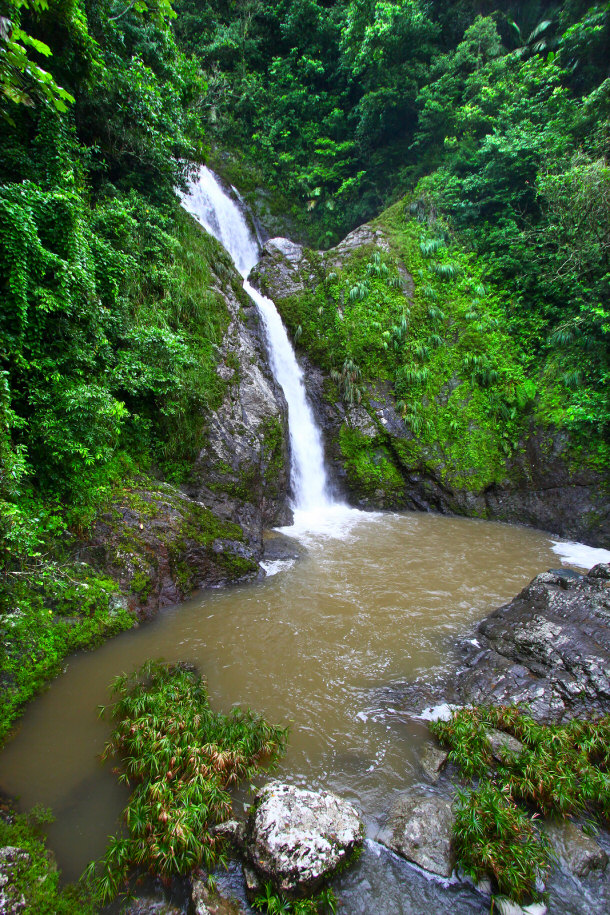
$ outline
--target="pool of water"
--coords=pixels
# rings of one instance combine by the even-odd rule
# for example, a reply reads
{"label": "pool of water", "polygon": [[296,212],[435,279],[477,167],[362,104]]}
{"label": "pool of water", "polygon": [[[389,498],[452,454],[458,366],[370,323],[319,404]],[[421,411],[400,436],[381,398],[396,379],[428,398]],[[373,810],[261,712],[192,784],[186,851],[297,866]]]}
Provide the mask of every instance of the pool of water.
{"label": "pool of water", "polygon": [[[0,788],[18,797],[25,808],[39,802],[52,808],[56,818],[48,837],[65,876],[73,880],[91,859],[102,856],[108,834],[114,832],[127,795],[109,769],[98,761],[109,727],[97,714],[98,706],[107,703],[111,678],[150,657],[194,661],[207,678],[212,705],[225,711],[235,704],[248,705],[276,724],[290,724],[289,750],[280,767],[280,777],[298,784],[331,789],[356,803],[363,814],[369,838],[373,839],[396,794],[418,779],[417,753],[427,734],[427,726],[387,699],[387,685],[442,669],[453,639],[514,595],[537,573],[561,563],[547,534],[515,526],[416,513],[367,515],[354,512],[340,524],[314,534],[302,529],[296,532],[308,548],[304,558],[259,583],[204,593],[182,605],[164,612],[153,623],[115,638],[96,651],[70,657],[61,676],[27,710],[14,738],[0,754]],[[376,899],[380,882],[394,883],[405,867],[372,843],[363,857],[371,863],[363,878]],[[419,912],[400,890],[388,909],[379,903],[378,912]],[[359,900],[369,893],[360,886],[343,912],[361,912]],[[478,911],[478,899],[464,904],[462,911]],[[425,911],[425,879],[419,892],[421,911]]]}

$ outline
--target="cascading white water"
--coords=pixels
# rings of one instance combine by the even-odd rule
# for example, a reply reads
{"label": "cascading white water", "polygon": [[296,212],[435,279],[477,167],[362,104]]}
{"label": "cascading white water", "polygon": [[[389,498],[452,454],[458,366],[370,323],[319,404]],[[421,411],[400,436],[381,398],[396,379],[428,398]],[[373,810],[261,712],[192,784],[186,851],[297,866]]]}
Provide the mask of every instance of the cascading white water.
{"label": "cascading white water", "polygon": [[321,437],[306,397],[303,374],[298,364],[284,325],[274,303],[251,286],[247,280],[248,274],[259,258],[259,246],[239,206],[225,191],[212,172],[203,166],[196,181],[191,183],[188,194],[182,198],[183,206],[227,249],[244,280],[244,289],[255,303],[263,320],[268,343],[272,370],[284,393],[287,402],[291,449],[291,478],[295,513],[321,516],[328,515],[337,505],[329,494]]}

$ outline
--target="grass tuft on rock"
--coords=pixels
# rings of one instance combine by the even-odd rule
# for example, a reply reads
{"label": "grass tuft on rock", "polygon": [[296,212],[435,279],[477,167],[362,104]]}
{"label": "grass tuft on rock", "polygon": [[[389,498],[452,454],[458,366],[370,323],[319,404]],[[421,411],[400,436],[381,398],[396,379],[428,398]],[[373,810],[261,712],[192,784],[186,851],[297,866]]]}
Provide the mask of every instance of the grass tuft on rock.
{"label": "grass tuft on rock", "polygon": [[229,789],[273,764],[285,750],[288,730],[270,725],[250,711],[235,709],[227,715],[211,711],[205,681],[187,665],[148,661],[131,675],[116,677],[112,687],[116,700],[111,712],[115,725],[104,752],[104,758],[117,757],[121,764],[121,779],[133,789],[124,814],[126,833],[111,838],[97,881],[97,897],[102,904],[121,894],[132,871],[148,872],[166,878],[187,873],[201,865],[209,869],[224,861],[223,840],[213,834],[212,827],[228,818],[231,812]]}
{"label": "grass tuft on rock", "polygon": [[328,915],[335,915],[338,908],[338,901],[332,889],[328,886],[314,896],[307,898],[291,900],[275,890],[271,883],[266,883],[263,889],[256,896],[253,902],[253,908],[268,915]]}
{"label": "grass tuft on rock", "polygon": [[[476,882],[487,875],[494,881],[494,889],[518,902],[537,897],[536,880],[548,871],[552,858],[549,843],[535,825],[537,817],[578,815],[601,821],[610,819],[610,714],[592,722],[575,719],[564,724],[540,724],[518,706],[496,707],[481,706],[456,710],[448,721],[437,721],[430,725],[432,732],[450,751],[449,756],[465,778],[478,779],[478,786],[456,794],[454,840],[457,861]],[[493,751],[489,733],[490,729],[506,733],[522,743],[521,750],[505,748]]]}

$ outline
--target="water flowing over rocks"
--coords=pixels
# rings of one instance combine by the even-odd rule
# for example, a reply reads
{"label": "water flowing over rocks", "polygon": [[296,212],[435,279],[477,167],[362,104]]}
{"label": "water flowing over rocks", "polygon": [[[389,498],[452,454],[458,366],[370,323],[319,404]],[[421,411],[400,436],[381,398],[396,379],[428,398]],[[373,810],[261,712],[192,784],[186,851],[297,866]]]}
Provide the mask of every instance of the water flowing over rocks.
{"label": "water flowing over rocks", "polygon": [[351,804],[331,793],[311,791],[276,781],[269,783],[259,791],[250,812],[246,828],[246,857],[262,881],[270,881],[282,893],[299,896],[314,891],[339,868],[349,862],[350,858],[363,843],[364,829],[359,814]]}
{"label": "water flowing over rocks", "polygon": [[274,379],[269,366],[263,330],[256,308],[246,296],[225,287],[224,293],[231,320],[222,345],[219,374],[226,388],[222,403],[208,418],[204,444],[190,476],[187,488],[189,495],[206,504],[219,516],[240,524],[251,540],[260,545],[263,527],[290,523],[291,515],[288,505],[289,479],[289,457],[287,411],[284,395]]}

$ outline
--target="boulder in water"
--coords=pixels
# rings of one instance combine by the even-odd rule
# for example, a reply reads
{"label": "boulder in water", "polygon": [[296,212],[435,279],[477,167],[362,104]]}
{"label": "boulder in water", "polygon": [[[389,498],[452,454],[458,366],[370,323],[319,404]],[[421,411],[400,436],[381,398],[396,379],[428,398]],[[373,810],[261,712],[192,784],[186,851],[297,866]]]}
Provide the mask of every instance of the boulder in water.
{"label": "boulder in water", "polygon": [[471,652],[457,683],[458,696],[463,703],[526,704],[534,718],[543,722],[578,717],[599,716],[610,712],[610,564],[598,564],[586,575],[574,576],[555,571],[541,573],[512,601],[495,611],[480,624],[477,634],[477,650]]}
{"label": "boulder in water", "polygon": [[243,911],[242,907],[231,900],[227,899],[216,890],[209,887],[206,881],[202,880],[193,880],[191,897],[194,915],[242,915]]}
{"label": "boulder in water", "polygon": [[265,881],[271,882],[278,891],[291,896],[300,896],[316,891],[337,869],[349,862],[354,853],[363,843],[364,827],[360,817],[353,805],[331,793],[307,790],[273,780],[260,790],[250,811],[246,831],[246,855],[257,873]]}
{"label": "boulder in water", "polygon": [[438,781],[442,772],[446,765],[448,758],[448,752],[431,743],[427,743],[419,759],[420,766],[429,781],[433,783]]}
{"label": "boulder in water", "polygon": [[391,810],[387,826],[378,836],[378,840],[397,854],[414,863],[429,872],[445,878],[450,876],[454,867],[454,860],[452,848],[452,831],[454,820],[451,801],[444,797],[428,793],[418,787],[402,794]]}

